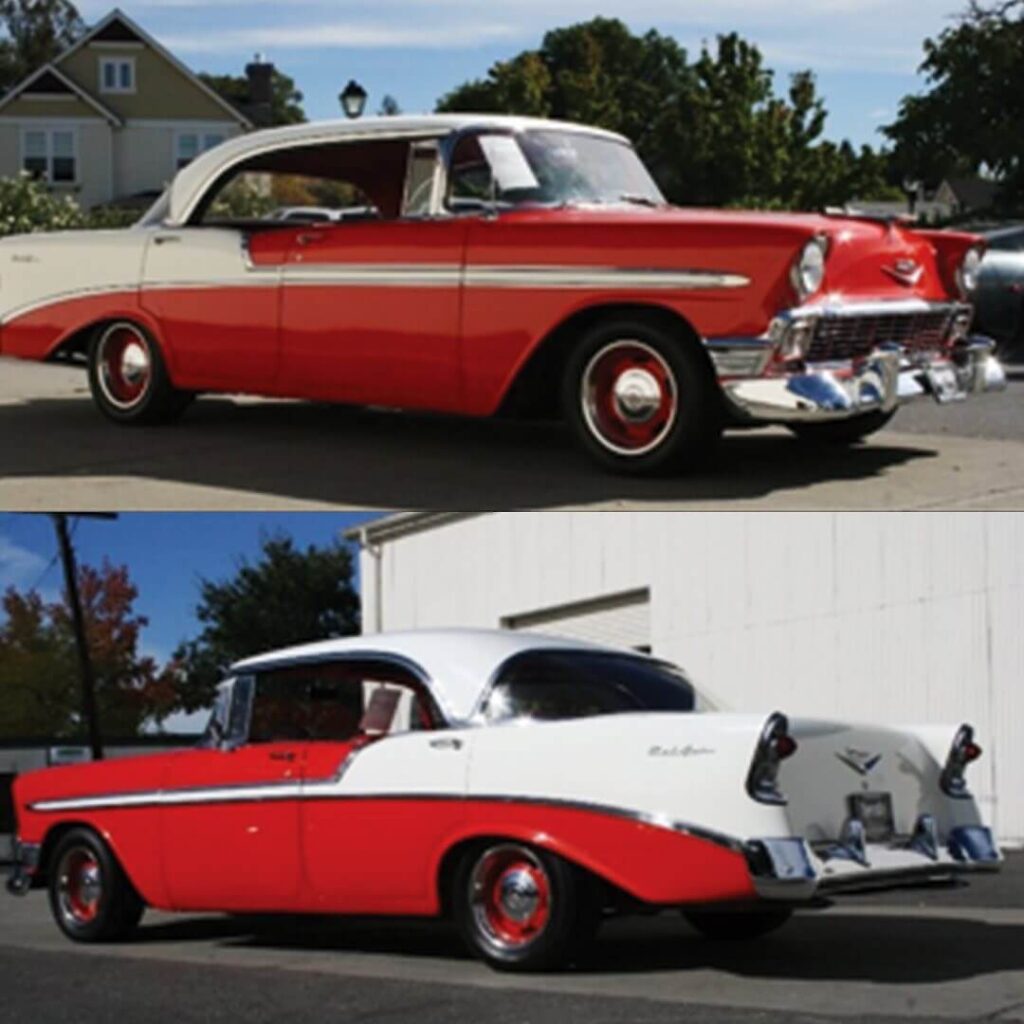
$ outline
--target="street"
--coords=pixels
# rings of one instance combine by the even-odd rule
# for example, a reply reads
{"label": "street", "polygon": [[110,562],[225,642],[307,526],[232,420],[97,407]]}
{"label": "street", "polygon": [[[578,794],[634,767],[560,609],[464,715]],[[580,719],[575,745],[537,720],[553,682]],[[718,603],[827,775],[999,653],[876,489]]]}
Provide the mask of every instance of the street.
{"label": "street", "polygon": [[579,507],[609,508],[854,509],[1010,509],[1024,507],[1024,380],[1016,374],[1007,391],[943,409],[925,401],[901,410],[890,428],[850,450],[809,449],[778,428],[726,434],[713,467],[686,477],[640,480],[609,476],[590,464],[560,426],[391,413],[300,403],[209,397],[198,400],[179,424],[164,428],[124,429],[105,422],[91,404],[83,371],[0,359],[0,507],[11,510],[411,508],[441,509]]}
{"label": "street", "polygon": [[36,892],[21,900],[4,897],[0,914],[0,1021],[47,1023],[70,1020],[147,1022],[321,1020],[415,1019],[423,1024],[461,1020],[512,1022],[653,1022],[688,1020],[769,1024],[841,1018],[864,1021],[1024,1021],[1024,854],[1011,854],[1002,875],[976,878],[969,887],[850,897],[832,909],[802,914],[777,935],[747,944],[715,943],[699,937],[674,915],[607,924],[593,950],[574,968],[557,974],[525,976],[498,974],[467,957],[450,927],[426,922],[335,921],[330,919],[185,917],[148,913],[135,939],[113,946],[74,946],[61,936],[50,918],[45,894]]}

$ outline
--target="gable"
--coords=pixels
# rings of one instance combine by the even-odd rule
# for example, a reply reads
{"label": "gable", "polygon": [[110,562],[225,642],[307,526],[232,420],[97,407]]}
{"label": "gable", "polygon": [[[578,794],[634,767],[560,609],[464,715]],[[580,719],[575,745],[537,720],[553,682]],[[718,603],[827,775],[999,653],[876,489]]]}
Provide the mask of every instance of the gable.
{"label": "gable", "polygon": [[[250,126],[246,118],[226,101],[219,97],[155,40],[119,11],[115,11],[54,62],[55,66],[78,86],[90,93],[122,119],[144,120],[233,121],[244,127]],[[133,66],[134,88],[130,91],[113,92],[104,90],[102,79],[103,60],[127,61]]]}
{"label": "gable", "polygon": [[122,123],[116,114],[103,104],[99,102],[53,65],[44,65],[16,86],[0,99],[0,117],[13,118],[73,118],[102,119],[114,125]]}
{"label": "gable", "polygon": [[0,113],[0,118],[9,118],[22,120],[51,119],[94,119],[98,121],[106,120],[95,109],[73,93],[66,96],[55,95],[50,97],[40,94],[31,93],[20,95],[4,105]]}

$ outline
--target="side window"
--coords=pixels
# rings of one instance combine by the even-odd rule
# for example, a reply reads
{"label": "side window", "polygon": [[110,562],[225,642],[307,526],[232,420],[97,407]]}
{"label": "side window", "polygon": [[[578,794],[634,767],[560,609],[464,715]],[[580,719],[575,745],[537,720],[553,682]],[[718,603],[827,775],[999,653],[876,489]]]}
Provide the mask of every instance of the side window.
{"label": "side window", "polygon": [[403,217],[420,217],[430,215],[435,209],[435,193],[440,171],[439,152],[436,142],[414,143],[410,149],[402,209]]}
{"label": "side window", "polygon": [[462,212],[482,209],[491,201],[493,189],[493,179],[490,166],[484,154],[478,136],[465,136],[457,143],[453,152],[450,166],[447,202],[448,208],[454,212]]}
{"label": "side window", "polygon": [[290,741],[345,741],[360,736],[377,737],[415,730],[433,728],[437,723],[437,716],[418,681],[399,667],[369,661],[338,661],[284,669],[262,673],[255,677],[248,741],[255,743]]}

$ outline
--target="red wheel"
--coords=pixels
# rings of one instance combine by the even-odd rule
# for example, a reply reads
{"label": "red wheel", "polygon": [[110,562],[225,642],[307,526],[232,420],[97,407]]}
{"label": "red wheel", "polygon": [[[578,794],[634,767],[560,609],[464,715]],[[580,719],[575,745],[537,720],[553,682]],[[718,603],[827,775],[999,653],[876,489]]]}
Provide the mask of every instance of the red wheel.
{"label": "red wheel", "polygon": [[88,367],[91,392],[98,407],[109,418],[122,424],[145,424],[169,421],[182,413],[193,397],[190,393],[177,390],[171,383],[158,345],[142,327],[129,321],[118,321],[104,326],[97,331],[90,346]]}
{"label": "red wheel", "polygon": [[89,924],[96,919],[103,891],[103,884],[100,865],[92,851],[83,846],[70,846],[64,854],[57,867],[57,882],[60,910],[68,924],[74,927]]}
{"label": "red wheel", "polygon": [[613,471],[634,474],[654,474],[676,471],[704,460],[713,451],[722,429],[722,406],[713,372],[698,343],[682,326],[675,329],[656,317],[639,316],[597,323],[581,338],[566,365],[562,388],[563,415],[585,450]]}
{"label": "red wheel", "polygon": [[456,919],[468,947],[494,967],[507,970],[542,970],[557,966],[568,960],[595,931],[601,918],[601,902],[595,881],[573,865],[548,852],[509,841],[467,851],[455,876],[452,903]]}
{"label": "red wheel", "polygon": [[472,905],[476,924],[494,945],[507,950],[521,948],[542,934],[550,918],[551,888],[547,874],[536,856],[524,847],[509,845],[492,848],[477,862],[470,880]]}
{"label": "red wheel", "polygon": [[604,346],[590,360],[582,376],[580,397],[583,415],[596,440],[617,455],[639,456],[656,449],[675,423],[678,409],[678,390],[673,370],[654,348],[638,340],[618,340]]}
{"label": "red wheel", "polygon": [[136,927],[144,909],[144,904],[107,846],[91,829],[75,827],[60,838],[46,868],[51,908],[57,924],[70,939],[83,942],[106,941],[122,937]]}

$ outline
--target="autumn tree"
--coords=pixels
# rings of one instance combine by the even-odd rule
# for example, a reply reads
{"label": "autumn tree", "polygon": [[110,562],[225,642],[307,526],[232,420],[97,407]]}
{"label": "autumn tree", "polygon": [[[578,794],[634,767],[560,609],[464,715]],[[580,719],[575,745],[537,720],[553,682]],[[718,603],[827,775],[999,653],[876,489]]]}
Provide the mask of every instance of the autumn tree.
{"label": "autumn tree", "polygon": [[[275,68],[272,75],[271,86],[271,105],[269,126],[278,126],[301,123],[307,120],[303,107],[304,96],[292,78]],[[244,108],[250,101],[250,83],[246,76],[217,75],[206,73],[200,73],[199,78],[212,88],[223,98],[238,108]]]}
{"label": "autumn tree", "polygon": [[264,538],[258,561],[242,560],[232,578],[220,581],[200,580],[200,599],[196,613],[203,628],[198,637],[182,644],[174,655],[177,666],[176,708],[190,713],[209,706],[224,669],[236,660],[271,649],[308,641],[359,633],[360,601],[353,584],[353,562],[351,550],[340,542],[325,547],[309,546],[303,552],[285,534]]}
{"label": "autumn tree", "polygon": [[69,0],[0,0],[0,26],[4,30],[0,41],[0,96],[41,66],[51,61],[80,38],[86,28],[75,5]]}
{"label": "autumn tree", "polygon": [[898,119],[883,130],[895,145],[894,159],[898,170],[912,178],[935,182],[950,174],[975,173],[984,168],[1003,180],[1005,198],[1020,205],[1024,199],[1024,0],[1011,0],[993,5],[972,3],[955,24],[924,44],[925,58],[920,68],[930,87],[921,94],[907,96],[900,105]]}
{"label": "autumn tree", "polygon": [[[4,620],[0,628],[0,736],[33,736],[72,739],[86,735],[81,713],[81,691],[74,633],[67,598],[47,603],[35,589],[24,593],[11,588],[2,597]],[[173,676],[139,651],[140,636],[148,621],[133,610],[138,594],[126,568],[105,563],[98,569],[85,565],[79,566],[78,581],[89,650],[95,672],[97,707],[103,736],[125,738],[138,735],[146,721],[164,716],[174,703]]]}
{"label": "autumn tree", "polygon": [[843,203],[852,198],[892,194],[877,156],[870,150],[821,140],[827,113],[810,71],[794,74],[785,95],[780,95],[757,47],[733,33],[719,36],[713,45],[706,45],[693,62],[675,40],[654,30],[635,36],[620,20],[601,18],[547,32],[540,47],[494,65],[485,78],[463,84],[439,100],[439,110],[513,113],[567,119],[609,128],[631,138],[670,201],[689,204],[812,207]]}

